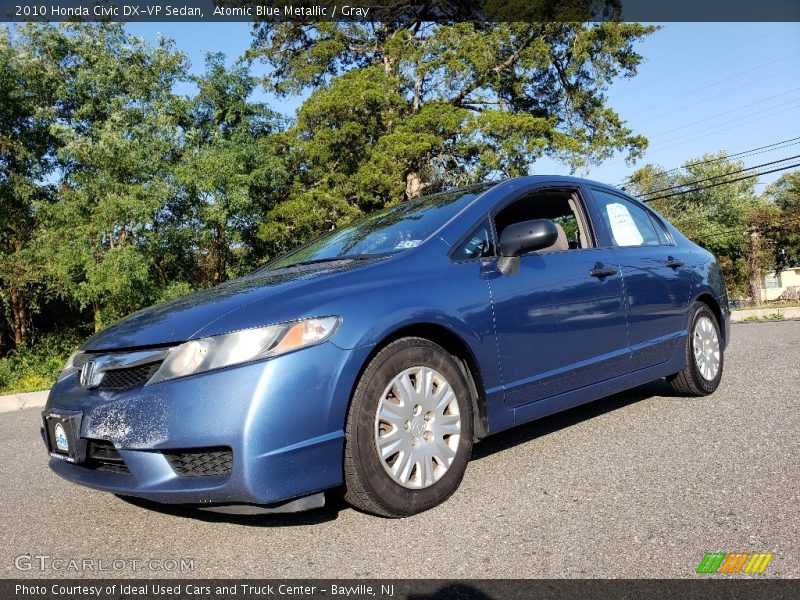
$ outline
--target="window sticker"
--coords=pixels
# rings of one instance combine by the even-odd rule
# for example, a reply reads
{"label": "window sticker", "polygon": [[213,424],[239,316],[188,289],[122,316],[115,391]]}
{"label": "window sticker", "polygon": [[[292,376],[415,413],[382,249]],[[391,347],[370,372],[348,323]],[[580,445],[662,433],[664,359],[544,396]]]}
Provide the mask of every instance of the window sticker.
{"label": "window sticker", "polygon": [[644,242],[644,238],[635,223],[627,207],[620,203],[612,203],[605,206],[613,236],[618,246],[641,246]]}
{"label": "window sticker", "polygon": [[420,244],[422,240],[403,240],[395,246],[395,249],[406,249],[415,247]]}

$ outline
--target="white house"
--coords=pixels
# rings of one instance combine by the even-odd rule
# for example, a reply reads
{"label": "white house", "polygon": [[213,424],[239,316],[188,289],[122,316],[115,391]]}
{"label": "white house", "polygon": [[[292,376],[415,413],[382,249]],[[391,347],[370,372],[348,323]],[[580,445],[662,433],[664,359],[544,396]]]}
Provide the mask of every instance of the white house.
{"label": "white house", "polygon": [[765,276],[762,285],[761,295],[763,301],[772,301],[777,299],[785,294],[789,295],[800,296],[800,266],[784,270],[779,273],[772,273]]}

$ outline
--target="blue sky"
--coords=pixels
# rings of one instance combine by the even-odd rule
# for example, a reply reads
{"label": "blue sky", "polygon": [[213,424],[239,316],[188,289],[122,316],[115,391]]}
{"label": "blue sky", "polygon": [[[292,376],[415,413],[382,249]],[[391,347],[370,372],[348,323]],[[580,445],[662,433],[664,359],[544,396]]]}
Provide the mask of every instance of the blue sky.
{"label": "blue sky", "polygon": [[[624,157],[619,156],[577,174],[612,184],[619,184],[636,168],[649,162],[671,168],[706,153],[724,150],[733,153],[800,136],[800,23],[668,23],[637,47],[646,60],[634,79],[617,81],[608,91],[609,103],[635,132],[646,136],[650,143],[647,153],[634,167],[626,165]],[[223,51],[232,60],[247,50],[251,42],[251,27],[245,23],[137,23],[126,26],[130,32],[152,41],[160,34],[174,39],[178,47],[190,57],[194,72],[202,71],[204,54],[209,51]],[[800,143],[745,158],[746,167],[800,154]],[[293,115],[302,98],[276,99],[259,90],[255,96],[285,114]],[[569,174],[569,167],[541,159],[532,166],[535,173]],[[781,175],[777,173],[759,178],[759,189]],[[253,69],[256,74],[264,74],[267,70],[260,64]]]}

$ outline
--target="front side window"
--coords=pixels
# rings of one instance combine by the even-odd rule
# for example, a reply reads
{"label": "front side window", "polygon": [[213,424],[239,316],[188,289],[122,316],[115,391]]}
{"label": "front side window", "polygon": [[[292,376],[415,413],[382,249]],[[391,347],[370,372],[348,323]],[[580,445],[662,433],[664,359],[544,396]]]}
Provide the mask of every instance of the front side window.
{"label": "front side window", "polygon": [[552,246],[540,250],[536,253],[583,249],[592,247],[592,240],[590,236],[588,223],[582,210],[577,190],[547,189],[530,193],[506,206],[495,217],[495,227],[499,238],[504,229],[512,224],[535,219],[548,219],[555,223],[559,236]]}
{"label": "front side window", "polygon": [[620,247],[653,246],[660,246],[660,241],[651,219],[645,210],[631,202],[617,195],[598,190],[593,190],[593,194],[597,202],[598,208],[610,234],[614,245]]}
{"label": "front side window", "polygon": [[489,221],[485,220],[469,234],[466,238],[452,253],[452,259],[456,261],[469,260],[493,256],[495,252]]}

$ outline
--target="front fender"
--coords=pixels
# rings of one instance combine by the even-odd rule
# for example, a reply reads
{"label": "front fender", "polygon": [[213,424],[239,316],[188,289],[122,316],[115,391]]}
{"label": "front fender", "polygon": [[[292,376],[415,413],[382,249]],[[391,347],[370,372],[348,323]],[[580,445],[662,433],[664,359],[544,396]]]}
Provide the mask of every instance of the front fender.
{"label": "front fender", "polygon": [[363,291],[349,302],[343,302],[342,325],[331,341],[342,349],[351,349],[375,346],[402,329],[414,326],[432,325],[444,328],[456,335],[468,347],[480,369],[483,382],[487,389],[501,385],[496,346],[493,312],[488,285],[481,273],[478,261],[440,265],[438,269],[418,273],[412,278],[407,270],[390,280],[384,280],[370,290]]}

